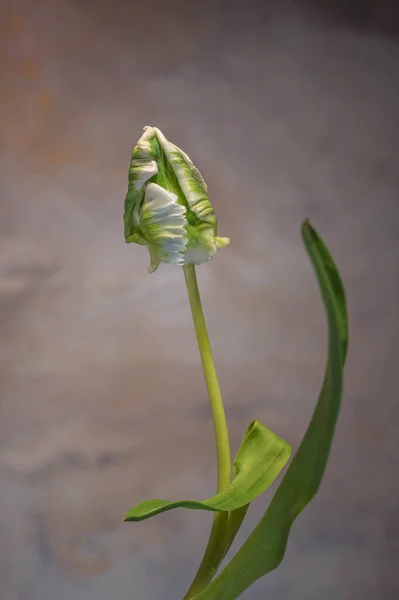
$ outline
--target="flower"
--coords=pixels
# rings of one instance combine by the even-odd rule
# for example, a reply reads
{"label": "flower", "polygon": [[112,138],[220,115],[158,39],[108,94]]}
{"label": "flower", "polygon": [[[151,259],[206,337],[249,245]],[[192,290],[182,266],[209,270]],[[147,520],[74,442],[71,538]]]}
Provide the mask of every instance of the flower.
{"label": "flower", "polygon": [[126,242],[146,245],[150,253],[150,273],[154,272],[161,262],[178,265],[197,264],[210,260],[218,248],[228,245],[230,239],[217,236],[218,226],[216,216],[208,198],[207,187],[199,171],[185,153],[175,145],[167,140],[159,128],[147,126],[133,151],[130,165],[128,189],[125,200],[124,226]]}

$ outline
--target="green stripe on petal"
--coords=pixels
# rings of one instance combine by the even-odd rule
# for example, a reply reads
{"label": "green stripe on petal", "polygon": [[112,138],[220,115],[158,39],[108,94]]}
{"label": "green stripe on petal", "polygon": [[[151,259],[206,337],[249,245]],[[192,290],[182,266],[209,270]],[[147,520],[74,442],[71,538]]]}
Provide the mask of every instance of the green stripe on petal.
{"label": "green stripe on petal", "polygon": [[155,134],[153,128],[146,127],[144,133],[133,150],[129,171],[129,176],[128,191],[125,200],[125,211],[124,216],[125,236],[126,242],[132,242],[145,243],[144,239],[141,242],[141,235],[139,231],[139,213],[144,193],[144,184],[151,178],[158,173],[158,166],[151,152],[151,139]]}
{"label": "green stripe on petal", "polygon": [[187,240],[186,225],[187,227],[186,208],[178,203],[178,196],[151,182],[146,185],[145,194],[140,216],[140,228],[147,243],[151,258],[150,273],[154,272],[161,262],[181,265],[185,264],[185,255]]}
{"label": "green stripe on petal", "polygon": [[217,220],[213,209],[208,197],[207,187],[203,178],[200,172],[185,153],[173,143],[169,142],[158,128],[153,128],[168,160],[172,166],[180,186],[184,194],[190,208],[201,221],[204,221],[212,225],[215,235],[217,232]]}

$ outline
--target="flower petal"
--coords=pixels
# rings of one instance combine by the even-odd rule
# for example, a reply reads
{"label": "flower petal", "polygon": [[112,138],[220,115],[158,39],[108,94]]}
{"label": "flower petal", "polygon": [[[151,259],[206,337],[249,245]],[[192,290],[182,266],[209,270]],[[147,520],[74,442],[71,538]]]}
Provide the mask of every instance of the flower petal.
{"label": "flower petal", "polygon": [[170,263],[178,265],[183,265],[185,261],[184,255],[186,250],[187,238],[186,228],[187,224],[185,207],[178,203],[176,194],[171,193],[155,183],[150,182],[146,186],[144,200],[140,215],[140,228],[150,252],[151,260],[150,272],[155,271],[160,262]]}
{"label": "flower petal", "polygon": [[124,215],[125,235],[126,242],[136,242],[145,244],[145,240],[141,239],[141,234],[139,230],[139,215],[140,205],[143,199],[144,189],[145,183],[152,177],[158,173],[158,166],[152,153],[150,141],[154,134],[153,128],[146,127],[144,133],[133,150],[129,171],[129,178],[128,191],[125,200],[125,211]]}
{"label": "flower petal", "polygon": [[209,223],[213,227],[215,235],[217,234],[217,220],[212,206],[208,198],[207,186],[200,172],[192,162],[188,155],[175,145],[167,140],[161,131],[157,128],[153,128],[166,156],[172,167],[190,208],[200,220]]}

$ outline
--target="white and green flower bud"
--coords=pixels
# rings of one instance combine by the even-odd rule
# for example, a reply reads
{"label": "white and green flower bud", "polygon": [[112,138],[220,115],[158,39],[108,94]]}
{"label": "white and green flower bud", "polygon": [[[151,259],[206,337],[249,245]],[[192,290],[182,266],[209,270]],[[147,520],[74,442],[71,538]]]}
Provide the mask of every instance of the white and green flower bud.
{"label": "white and green flower bud", "polygon": [[229,242],[228,238],[218,237],[218,228],[216,216],[208,198],[207,187],[199,171],[184,152],[167,140],[159,129],[154,127],[145,127],[144,132],[133,151],[130,165],[128,190],[125,201],[124,225],[126,243],[134,242],[148,247],[151,261],[149,272],[155,271],[161,262],[178,265],[197,264],[210,260],[218,248],[226,246]]}

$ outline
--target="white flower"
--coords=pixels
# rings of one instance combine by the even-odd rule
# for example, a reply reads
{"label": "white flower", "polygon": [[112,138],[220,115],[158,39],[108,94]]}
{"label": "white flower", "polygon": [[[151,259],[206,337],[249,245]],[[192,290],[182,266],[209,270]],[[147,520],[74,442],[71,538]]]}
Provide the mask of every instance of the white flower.
{"label": "white flower", "polygon": [[161,262],[178,265],[197,264],[210,260],[218,248],[226,246],[229,242],[228,238],[217,237],[217,219],[208,198],[207,187],[199,171],[185,153],[166,139],[160,130],[154,127],[145,127],[144,132],[133,151],[130,165],[128,190],[125,200],[124,224],[126,243],[135,242],[148,247],[151,259],[150,272],[154,272]]}

